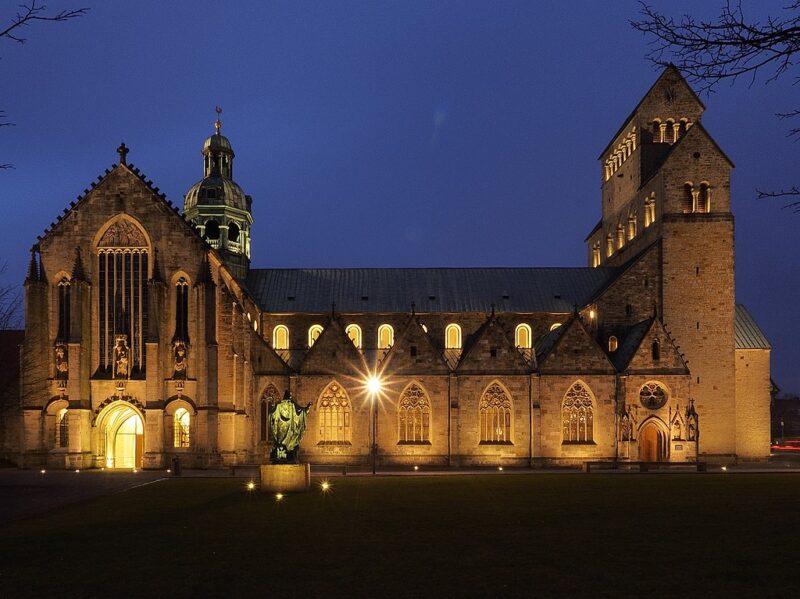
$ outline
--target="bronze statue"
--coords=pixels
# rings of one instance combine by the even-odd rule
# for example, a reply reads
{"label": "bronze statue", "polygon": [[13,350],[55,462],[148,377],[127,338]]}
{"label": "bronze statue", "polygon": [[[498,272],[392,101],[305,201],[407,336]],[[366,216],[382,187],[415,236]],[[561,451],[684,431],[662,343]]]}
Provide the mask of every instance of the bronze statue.
{"label": "bronze statue", "polygon": [[306,427],[307,413],[311,407],[311,403],[304,407],[299,406],[293,399],[288,389],[284,394],[282,400],[270,408],[269,417],[269,422],[273,440],[273,448],[270,454],[271,463],[296,463],[299,444]]}

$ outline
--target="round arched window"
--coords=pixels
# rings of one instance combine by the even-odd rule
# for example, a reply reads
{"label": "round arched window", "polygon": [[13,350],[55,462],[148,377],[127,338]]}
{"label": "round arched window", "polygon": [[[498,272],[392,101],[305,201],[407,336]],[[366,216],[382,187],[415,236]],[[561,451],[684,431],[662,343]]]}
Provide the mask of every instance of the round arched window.
{"label": "round arched window", "polygon": [[660,385],[657,383],[651,382],[644,385],[640,391],[640,403],[646,408],[653,410],[663,407],[667,401],[668,397],[666,390]]}
{"label": "round arched window", "polygon": [[205,229],[205,235],[208,239],[215,240],[219,239],[220,235],[220,230],[218,221],[212,219],[206,222]]}
{"label": "round arched window", "polygon": [[237,242],[239,238],[240,231],[239,226],[234,222],[230,222],[228,229],[228,239],[232,242]]}

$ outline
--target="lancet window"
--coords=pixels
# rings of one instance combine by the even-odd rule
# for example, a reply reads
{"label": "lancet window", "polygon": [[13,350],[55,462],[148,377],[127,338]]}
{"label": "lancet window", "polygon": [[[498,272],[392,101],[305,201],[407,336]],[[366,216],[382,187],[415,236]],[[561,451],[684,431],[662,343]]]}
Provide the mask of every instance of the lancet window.
{"label": "lancet window", "polygon": [[430,417],[431,411],[430,402],[426,393],[418,384],[412,383],[403,392],[400,399],[398,411],[399,417],[399,442],[403,444],[426,443],[430,441]]}
{"label": "lancet window", "polygon": [[347,444],[350,440],[351,418],[351,402],[346,392],[337,382],[332,382],[324,389],[319,402],[319,443],[324,444]]}
{"label": "lancet window", "polygon": [[310,327],[308,331],[308,348],[312,347],[315,342],[322,332],[324,328],[320,325],[316,324]]}
{"label": "lancet window", "polygon": [[289,329],[284,325],[277,325],[273,330],[273,349],[278,350],[289,350]]}
{"label": "lancet window", "polygon": [[184,408],[178,408],[173,415],[174,434],[173,443],[174,447],[181,448],[190,446],[190,413]]}
{"label": "lancet window", "polygon": [[481,398],[479,406],[480,428],[480,442],[484,444],[511,444],[512,403],[508,395],[501,385],[495,382],[488,387]]}
{"label": "lancet window", "polygon": [[575,382],[565,394],[562,405],[562,420],[563,442],[568,443],[593,442],[593,406],[592,395],[586,386],[580,382]]}
{"label": "lancet window", "polygon": [[189,329],[188,325],[189,315],[189,286],[188,282],[184,277],[180,277],[176,283],[175,287],[176,297],[175,311],[176,317],[175,326],[174,341],[183,341],[188,343],[189,339]]}
{"label": "lancet window", "polygon": [[69,340],[71,300],[71,287],[69,279],[63,277],[59,282],[57,287],[58,295],[58,328],[57,341],[65,342]]}
{"label": "lancet window", "polygon": [[356,348],[361,349],[362,347],[362,331],[359,325],[355,324],[349,324],[345,330],[347,335],[354,344]]}
{"label": "lancet window", "polygon": [[67,409],[63,408],[57,413],[56,432],[56,447],[63,448],[67,448],[69,444],[69,433],[67,415]]}
{"label": "lancet window", "polygon": [[109,226],[98,243],[98,277],[99,341],[100,371],[111,373],[113,368],[119,377],[144,372],[146,357],[143,340],[144,332],[147,328],[148,309],[148,247],[143,231],[127,220],[118,220]]}
{"label": "lancet window", "polygon": [[529,349],[532,347],[532,334],[531,327],[524,323],[517,325],[515,332],[515,344],[518,348]]}

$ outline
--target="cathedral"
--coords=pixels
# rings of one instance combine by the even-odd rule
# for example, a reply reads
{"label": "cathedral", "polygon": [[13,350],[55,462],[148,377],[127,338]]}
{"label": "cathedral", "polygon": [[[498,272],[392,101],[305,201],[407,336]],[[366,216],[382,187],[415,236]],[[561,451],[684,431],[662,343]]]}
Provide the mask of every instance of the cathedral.
{"label": "cathedral", "polygon": [[586,239],[587,266],[570,268],[408,268],[296,269],[256,268],[251,265],[253,199],[234,181],[234,148],[219,128],[202,144],[203,179],[188,188],[181,212],[129,161],[124,143],[118,158],[34,243],[25,285],[26,327],[22,344],[16,456],[21,467],[166,469],[176,457],[184,467],[209,468],[266,462],[271,449],[268,409],[288,391],[301,406],[311,404],[299,459],[314,464],[400,466],[577,466],[586,461],[727,462],[768,458],[770,441],[770,345],[747,310],[735,302],[734,219],[730,207],[730,175],[734,165],[702,125],[703,103],[673,66],[665,69],[600,154],[601,218]]}

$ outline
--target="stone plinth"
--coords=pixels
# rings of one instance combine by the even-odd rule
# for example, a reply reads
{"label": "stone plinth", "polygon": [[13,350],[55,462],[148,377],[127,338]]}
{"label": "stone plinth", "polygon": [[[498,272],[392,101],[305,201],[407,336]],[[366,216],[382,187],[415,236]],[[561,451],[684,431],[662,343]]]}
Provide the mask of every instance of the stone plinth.
{"label": "stone plinth", "polygon": [[266,492],[302,492],[310,489],[310,464],[277,464],[261,465],[260,469],[261,479],[261,491]]}

